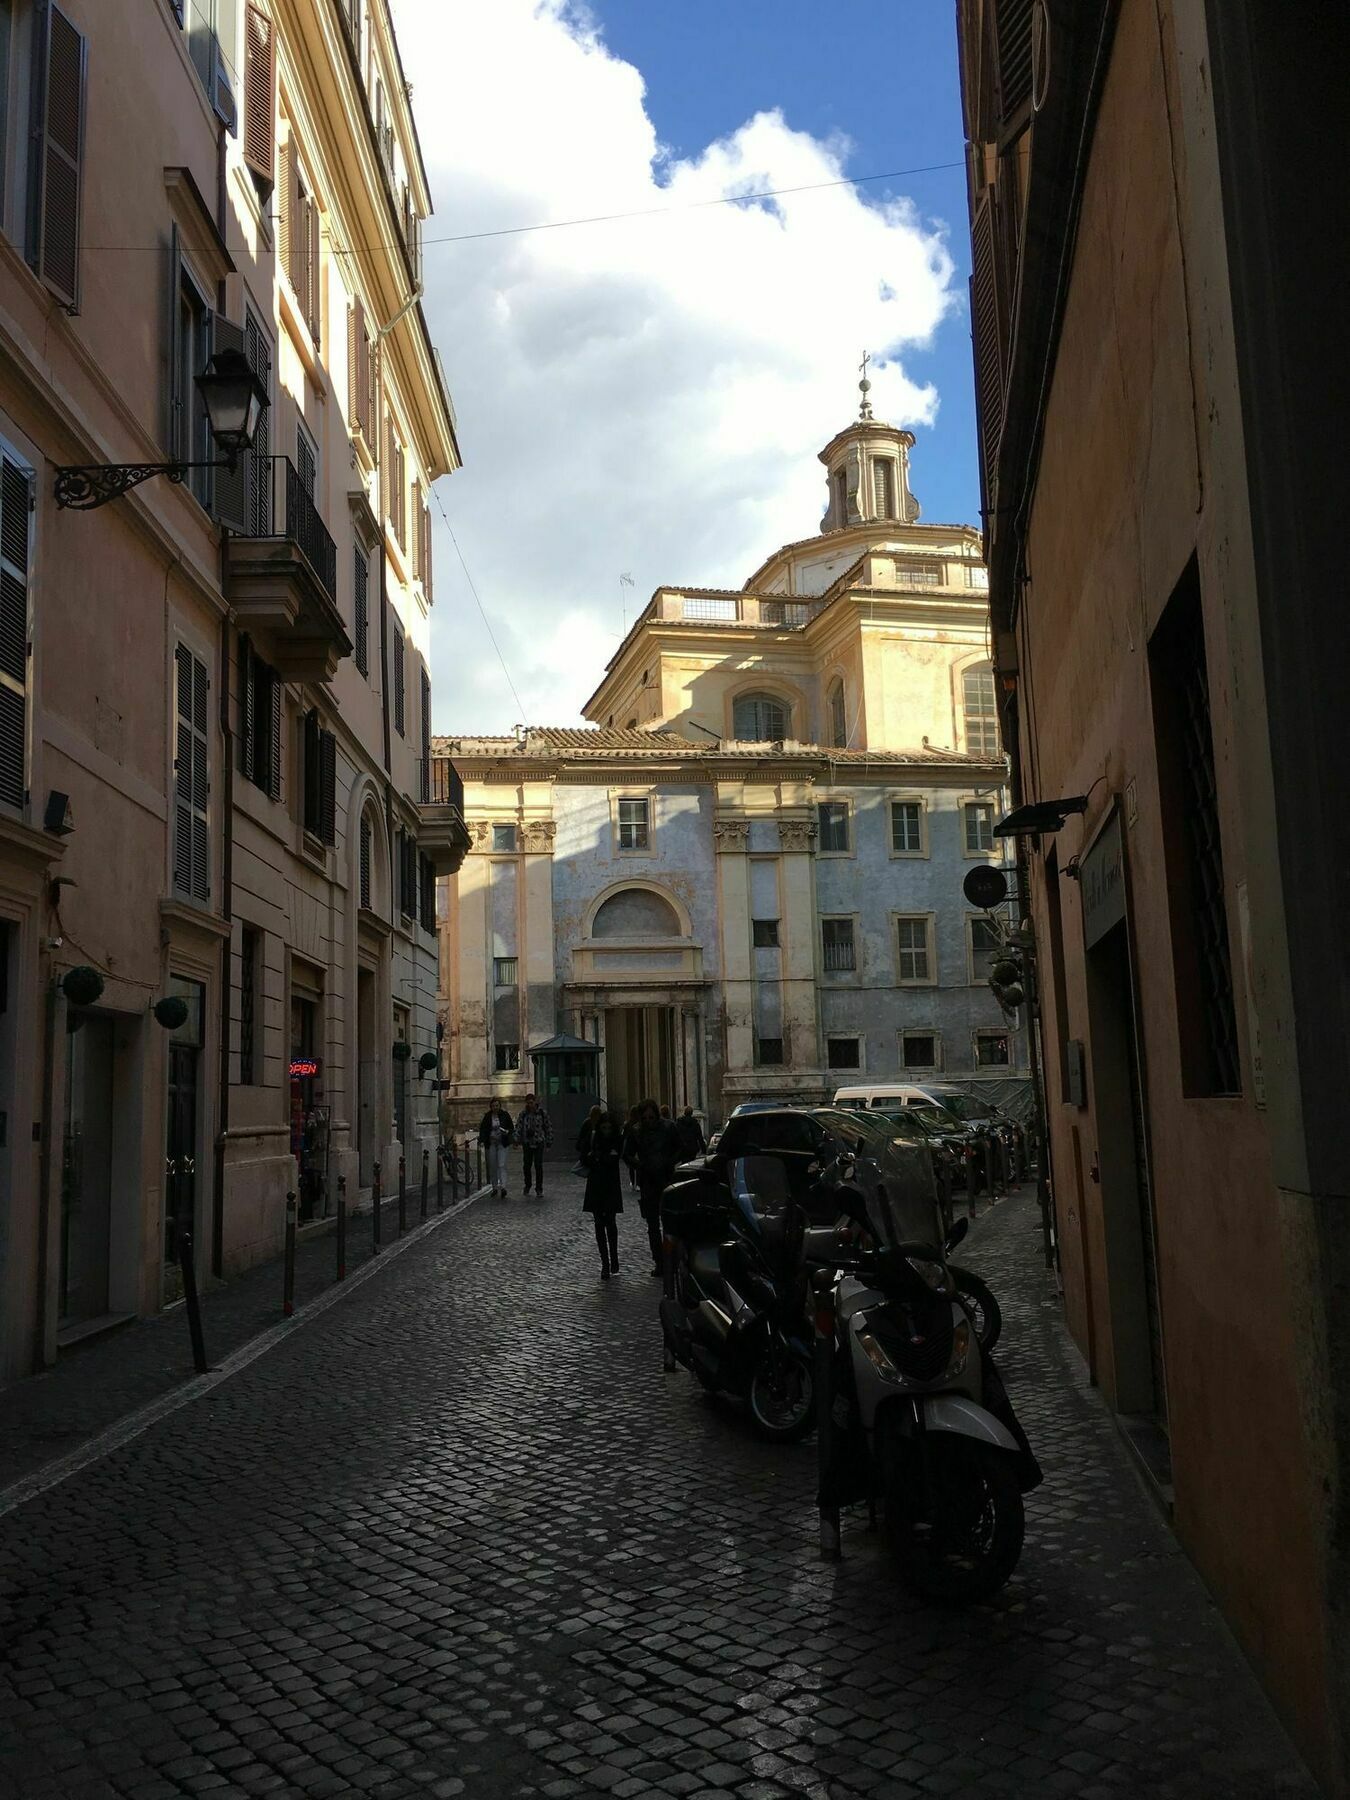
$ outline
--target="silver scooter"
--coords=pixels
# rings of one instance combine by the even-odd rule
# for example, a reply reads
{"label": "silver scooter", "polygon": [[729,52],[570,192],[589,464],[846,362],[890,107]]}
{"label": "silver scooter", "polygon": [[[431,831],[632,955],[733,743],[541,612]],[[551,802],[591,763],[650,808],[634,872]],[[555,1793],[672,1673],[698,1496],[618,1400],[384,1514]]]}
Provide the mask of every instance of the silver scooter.
{"label": "silver scooter", "polygon": [[1023,1496],[1041,1481],[1041,1473],[989,1353],[984,1354],[946,1263],[946,1254],[966,1233],[963,1219],[942,1243],[903,1238],[884,1191],[870,1198],[854,1180],[851,1160],[843,1158],[820,1173],[821,1185],[852,1225],[851,1243],[827,1249],[812,1232],[807,1254],[816,1265],[817,1323],[833,1332],[832,1393],[824,1397],[830,1418],[821,1483],[821,1504],[882,1503],[885,1530],[906,1584],[925,1599],[952,1605],[984,1600],[1007,1581],[1020,1556],[1024,1525]]}

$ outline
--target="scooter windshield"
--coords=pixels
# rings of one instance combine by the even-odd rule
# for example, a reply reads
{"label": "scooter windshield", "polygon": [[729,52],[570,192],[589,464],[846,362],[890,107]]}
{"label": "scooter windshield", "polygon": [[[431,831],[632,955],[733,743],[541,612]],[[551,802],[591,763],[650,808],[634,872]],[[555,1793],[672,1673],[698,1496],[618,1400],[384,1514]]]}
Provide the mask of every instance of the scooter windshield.
{"label": "scooter windshield", "polygon": [[[903,1242],[942,1244],[943,1232],[935,1187],[931,1154],[924,1145],[896,1137],[881,1114],[835,1110],[826,1116],[832,1133],[845,1148],[860,1160],[858,1187],[866,1199],[871,1233],[878,1243],[891,1246]],[[863,1173],[870,1164],[872,1173]]]}
{"label": "scooter windshield", "polygon": [[731,1165],[729,1185],[736,1210],[757,1238],[772,1234],[774,1226],[785,1221],[790,1202],[789,1188],[783,1163],[776,1157],[755,1153],[735,1160]]}

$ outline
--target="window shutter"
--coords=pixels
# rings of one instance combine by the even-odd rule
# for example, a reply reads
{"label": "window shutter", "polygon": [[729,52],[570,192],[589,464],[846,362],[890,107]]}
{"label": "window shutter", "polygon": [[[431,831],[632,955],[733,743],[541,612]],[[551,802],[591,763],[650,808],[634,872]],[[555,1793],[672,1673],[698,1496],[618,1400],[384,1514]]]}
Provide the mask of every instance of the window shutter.
{"label": "window shutter", "polygon": [[361,428],[362,392],[359,369],[359,346],[361,330],[361,303],[355,299],[348,308],[347,321],[348,391],[347,398],[349,427],[353,433]]}
{"label": "window shutter", "polygon": [[430,859],[423,854],[420,858],[420,877],[421,923],[428,932],[434,931],[435,923],[435,900],[434,877]]}
{"label": "window shutter", "polygon": [[[216,518],[231,531],[241,535],[248,534],[250,513],[251,455],[238,457],[234,470],[222,466],[214,470],[214,510]],[[213,351],[233,350],[248,357],[246,331],[217,313],[213,320]]]}
{"label": "window shutter", "polygon": [[0,804],[21,810],[26,796],[26,722],[28,639],[28,576],[32,476],[6,455],[0,468]]}
{"label": "window shutter", "polygon": [[268,669],[265,676],[269,686],[270,744],[270,761],[268,771],[268,793],[275,802],[282,798],[282,727],[284,707],[284,687],[274,670]]}
{"label": "window shutter", "polygon": [[303,238],[300,211],[300,183],[298,155],[293,130],[289,130],[280,157],[282,189],[278,223],[280,261],[293,288],[299,296],[303,274],[302,265]]}
{"label": "window shutter", "polygon": [[978,205],[972,227],[971,317],[974,348],[976,399],[986,512],[997,505],[996,486],[997,459],[1003,419],[1004,389],[1003,349],[994,236],[994,200],[987,191]]}
{"label": "window shutter", "polygon": [[392,416],[387,416],[385,434],[385,459],[384,463],[385,475],[385,514],[392,526],[396,519],[394,451],[395,440]]}
{"label": "window shutter", "polygon": [[317,456],[314,444],[303,425],[297,422],[297,452],[296,461],[297,471],[302,487],[311,500],[315,497],[317,481]]}
{"label": "window shutter", "polygon": [[366,910],[371,910],[371,830],[369,820],[364,814],[360,820],[359,835],[359,905]]}
{"label": "window shutter", "polygon": [[378,344],[373,341],[369,332],[365,327],[363,314],[363,328],[360,348],[364,402],[362,428],[372,459],[378,462],[379,452],[378,412],[376,402],[376,382],[378,362]]}
{"label": "window shutter", "polygon": [[320,348],[321,338],[321,276],[320,213],[316,197],[311,193],[307,200],[306,228],[308,233],[307,252],[306,295],[307,319],[316,351]]}
{"label": "window shutter", "polygon": [[357,543],[354,554],[354,650],[357,667],[363,677],[369,676],[369,596],[368,592],[369,574],[368,554],[363,544]]}
{"label": "window shutter", "polygon": [[1032,81],[1032,28],[1033,0],[995,0],[995,33],[998,69],[998,99],[999,135],[1003,138],[1008,128],[1019,122],[1031,99]]}
{"label": "window shutter", "polygon": [[261,6],[250,0],[246,14],[245,41],[243,155],[255,183],[264,198],[271,194],[275,180],[275,62],[273,21]]}
{"label": "window shutter", "polygon": [[34,125],[33,214],[37,240],[29,259],[44,282],[72,312],[78,307],[81,178],[84,143],[87,60],[86,40],[57,5],[51,3],[46,14],[42,49],[41,116]]}
{"label": "window shutter", "polygon": [[422,580],[426,598],[430,602],[433,596],[432,567],[432,526],[430,509],[428,505],[423,510],[421,525],[423,536],[422,563]]}
{"label": "window shutter", "polygon": [[250,641],[247,636],[240,635],[238,653],[239,675],[239,718],[240,772],[247,779],[253,779],[255,763],[255,661]]}
{"label": "window shutter", "polygon": [[317,712],[312,709],[304,715],[303,736],[303,823],[305,832],[319,837],[321,808],[319,782],[319,754],[320,730]]}
{"label": "window shutter", "polygon": [[319,777],[320,801],[319,837],[324,844],[332,846],[336,841],[336,734],[325,730],[319,735]]}
{"label": "window shutter", "polygon": [[405,696],[406,690],[405,639],[401,629],[396,623],[393,628],[394,704],[395,726],[400,735],[405,735]]}
{"label": "window shutter", "polygon": [[421,722],[422,733],[421,744],[423,758],[429,758],[431,751],[431,687],[428,673],[424,668],[420,673]]}
{"label": "window shutter", "polygon": [[175,816],[173,863],[175,888],[203,902],[209,899],[209,741],[207,733],[209,680],[206,665],[181,643],[175,648],[176,700]]}
{"label": "window shutter", "polygon": [[[272,468],[270,448],[270,408],[265,407],[261,414],[252,449],[241,458],[241,466],[247,468],[248,496],[245,535],[268,538],[272,530]],[[271,395],[272,356],[270,339],[251,308],[246,314],[244,333],[244,348],[250,367]]]}
{"label": "window shutter", "polygon": [[177,461],[183,454],[181,447],[184,441],[183,398],[181,390],[182,348],[181,335],[182,326],[180,300],[182,281],[182,262],[180,236],[177,224],[172,223],[170,233],[164,302],[166,307],[164,341],[164,429],[163,444],[166,458]]}
{"label": "window shutter", "polygon": [[404,448],[401,442],[395,441],[395,487],[397,511],[397,535],[400,546],[406,548],[408,540],[407,535],[407,497],[406,458]]}
{"label": "window shutter", "polygon": [[412,517],[414,529],[410,544],[411,573],[414,581],[420,579],[421,571],[420,555],[421,549],[421,532],[420,528],[422,488],[420,478],[415,476],[412,485]]}

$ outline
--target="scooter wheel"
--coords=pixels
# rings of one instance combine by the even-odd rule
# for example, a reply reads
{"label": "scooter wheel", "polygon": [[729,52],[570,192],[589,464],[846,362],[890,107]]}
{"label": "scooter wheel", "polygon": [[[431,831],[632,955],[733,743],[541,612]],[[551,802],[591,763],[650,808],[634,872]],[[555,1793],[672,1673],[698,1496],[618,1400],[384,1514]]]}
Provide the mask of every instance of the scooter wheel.
{"label": "scooter wheel", "polygon": [[806,1437],[815,1422],[813,1360],[807,1352],[792,1349],[785,1358],[769,1349],[761,1357],[752,1375],[747,1396],[751,1417],[760,1434],[771,1441],[791,1442]]}
{"label": "scooter wheel", "polygon": [[964,1605],[986,1600],[1007,1582],[1020,1557],[1024,1528],[1023,1501],[1011,1456],[961,1437],[931,1432],[927,1445],[931,1517],[916,1515],[912,1487],[908,1480],[886,1493],[886,1532],[900,1563],[904,1582],[921,1598],[942,1605]]}
{"label": "scooter wheel", "polygon": [[1002,1326],[1001,1310],[992,1292],[982,1280],[969,1271],[949,1264],[949,1271],[956,1285],[958,1297],[970,1318],[980,1349],[987,1353],[992,1351],[1000,1338]]}

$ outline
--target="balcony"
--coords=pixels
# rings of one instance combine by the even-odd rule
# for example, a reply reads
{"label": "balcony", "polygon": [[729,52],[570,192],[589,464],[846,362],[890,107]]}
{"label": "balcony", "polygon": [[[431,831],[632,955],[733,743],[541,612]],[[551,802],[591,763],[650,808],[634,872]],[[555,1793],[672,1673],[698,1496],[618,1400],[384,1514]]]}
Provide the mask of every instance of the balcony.
{"label": "balcony", "polygon": [[253,638],[261,654],[285,680],[329,682],[352,647],[336,603],[336,548],[303,478],[289,458],[252,456],[241,460],[241,475],[247,487],[247,533],[226,535],[226,593],[241,628]]}
{"label": "balcony", "polygon": [[422,758],[418,839],[419,848],[428,856],[437,876],[455,874],[461,866],[471,841],[463,816],[464,794],[462,778],[447,757],[433,756]]}

